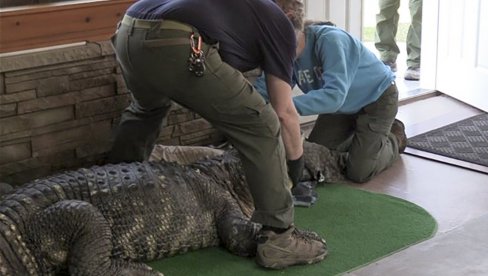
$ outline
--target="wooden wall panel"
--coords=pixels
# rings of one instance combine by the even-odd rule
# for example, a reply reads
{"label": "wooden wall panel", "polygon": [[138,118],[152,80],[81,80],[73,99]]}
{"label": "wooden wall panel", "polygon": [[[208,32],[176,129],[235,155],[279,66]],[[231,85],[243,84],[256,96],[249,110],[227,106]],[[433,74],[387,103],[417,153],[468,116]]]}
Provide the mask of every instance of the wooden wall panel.
{"label": "wooden wall panel", "polygon": [[105,1],[100,1],[88,2],[84,1],[31,6],[8,9],[0,9],[0,53],[16,51],[85,41],[99,41],[109,39],[115,30],[117,22],[121,19],[129,5],[136,1],[134,0],[109,0]]}

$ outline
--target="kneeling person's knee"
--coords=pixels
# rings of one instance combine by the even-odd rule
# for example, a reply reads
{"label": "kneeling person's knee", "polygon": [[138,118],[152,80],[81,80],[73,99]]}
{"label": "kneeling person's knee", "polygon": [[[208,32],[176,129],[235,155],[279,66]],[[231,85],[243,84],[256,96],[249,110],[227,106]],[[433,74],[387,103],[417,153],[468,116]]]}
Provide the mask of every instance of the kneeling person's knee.
{"label": "kneeling person's knee", "polygon": [[348,179],[353,181],[357,183],[363,183],[367,182],[372,179],[372,178],[375,174],[374,170],[363,168],[358,168],[348,167],[346,170],[346,176]]}

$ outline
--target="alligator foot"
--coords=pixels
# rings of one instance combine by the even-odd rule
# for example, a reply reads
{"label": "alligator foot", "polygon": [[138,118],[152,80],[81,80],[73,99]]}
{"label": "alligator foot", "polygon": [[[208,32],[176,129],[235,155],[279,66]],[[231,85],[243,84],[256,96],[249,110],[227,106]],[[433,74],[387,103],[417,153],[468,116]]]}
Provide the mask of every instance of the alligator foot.
{"label": "alligator foot", "polygon": [[218,225],[219,235],[225,247],[232,253],[239,256],[246,257],[250,257],[255,256],[256,252],[257,243],[256,242],[256,236],[262,226],[260,224],[254,223],[250,221],[246,218],[230,215],[227,216],[223,217],[222,216],[220,224]]}
{"label": "alligator foot", "polygon": [[320,183],[332,183],[345,180],[343,158],[345,153],[343,153],[331,150],[322,145],[306,141],[304,143],[304,153],[305,169],[301,181],[307,181],[314,180]]}

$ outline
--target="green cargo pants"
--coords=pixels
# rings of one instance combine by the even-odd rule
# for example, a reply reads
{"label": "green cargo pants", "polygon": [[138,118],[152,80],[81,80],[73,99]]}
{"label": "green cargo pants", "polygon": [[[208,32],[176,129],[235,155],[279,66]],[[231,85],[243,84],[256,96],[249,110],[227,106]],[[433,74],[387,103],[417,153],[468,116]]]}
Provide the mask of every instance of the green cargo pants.
{"label": "green cargo pants", "polygon": [[114,48],[127,85],[133,97],[132,103],[123,113],[109,160],[113,163],[123,161],[141,161],[147,159],[154,146],[162,121],[170,108],[170,99],[199,114],[225,135],[239,152],[245,173],[255,205],[255,210],[252,220],[265,225],[284,228],[289,226],[293,221],[293,205],[287,172],[284,146],[281,137],[279,121],[276,114],[241,73],[221,60],[217,45],[203,44],[206,70],[202,77],[198,77],[188,70],[187,63],[191,49],[189,45],[191,30],[198,36],[197,30],[188,25],[177,22],[169,29],[159,21],[134,20],[126,16],[113,39]]}
{"label": "green cargo pants", "polygon": [[[379,14],[376,15],[376,38],[375,45],[380,54],[381,60],[395,62],[400,51],[395,39],[397,33],[399,18],[398,10],[400,6],[400,0],[379,0]],[[407,67],[420,67],[421,53],[421,40],[422,18],[422,0],[409,0],[409,7],[411,20],[406,39],[407,57]]]}
{"label": "green cargo pants", "polygon": [[319,115],[309,136],[308,141],[324,145],[330,149],[342,152],[340,161],[345,168],[346,177],[353,181],[360,183],[368,181],[374,176],[391,166],[394,161],[399,157],[399,148],[397,138],[390,132],[392,124],[398,111],[398,91],[396,85],[392,84],[383,94],[378,100],[364,107],[357,114],[323,114]]}

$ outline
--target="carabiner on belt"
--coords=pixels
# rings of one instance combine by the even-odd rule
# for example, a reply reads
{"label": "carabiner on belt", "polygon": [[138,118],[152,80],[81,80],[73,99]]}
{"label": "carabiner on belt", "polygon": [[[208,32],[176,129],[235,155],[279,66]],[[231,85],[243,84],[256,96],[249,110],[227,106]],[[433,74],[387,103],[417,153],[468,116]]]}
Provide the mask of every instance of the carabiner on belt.
{"label": "carabiner on belt", "polygon": [[205,60],[204,53],[202,49],[202,39],[200,35],[199,34],[196,38],[194,33],[192,33],[190,37],[191,52],[188,61],[188,69],[189,71],[194,73],[197,77],[199,77],[203,76],[205,69]]}

